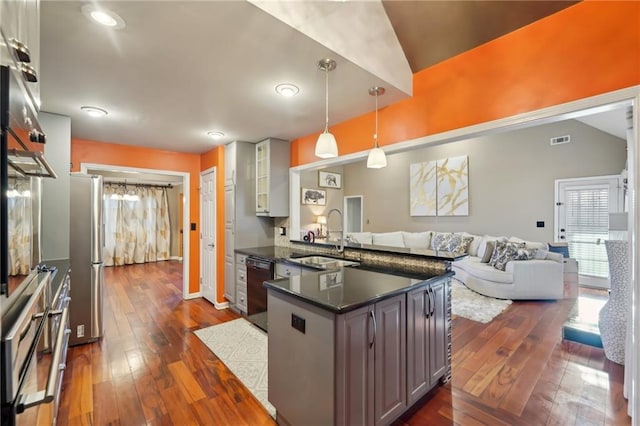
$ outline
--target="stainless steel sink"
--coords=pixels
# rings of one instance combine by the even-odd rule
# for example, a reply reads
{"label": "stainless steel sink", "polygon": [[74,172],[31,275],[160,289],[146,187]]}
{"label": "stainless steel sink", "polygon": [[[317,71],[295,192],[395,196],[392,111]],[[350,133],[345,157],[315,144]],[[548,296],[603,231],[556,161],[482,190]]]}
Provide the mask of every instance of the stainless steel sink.
{"label": "stainless steel sink", "polygon": [[359,262],[345,260],[322,256],[314,255],[310,256],[295,258],[289,258],[288,261],[299,264],[313,267],[323,269],[336,269],[341,267],[358,266]]}

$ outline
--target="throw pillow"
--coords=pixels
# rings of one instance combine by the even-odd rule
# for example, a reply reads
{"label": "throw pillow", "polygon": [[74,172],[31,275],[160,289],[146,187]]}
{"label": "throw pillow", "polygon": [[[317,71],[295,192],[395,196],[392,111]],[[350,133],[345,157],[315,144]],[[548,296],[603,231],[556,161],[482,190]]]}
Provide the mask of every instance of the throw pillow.
{"label": "throw pillow", "polygon": [[518,248],[515,255],[514,256],[513,260],[530,260],[535,258],[536,253],[537,249],[533,248]]}
{"label": "throw pillow", "polygon": [[536,249],[535,256],[534,258],[537,260],[545,260],[549,251],[544,249]]}
{"label": "throw pillow", "polygon": [[461,236],[456,246],[451,246],[450,249],[451,252],[460,253],[467,253],[469,250],[470,245],[472,242],[474,238],[473,236]]}
{"label": "throw pillow", "polygon": [[481,258],[481,262],[484,263],[488,263],[490,260],[492,256],[493,252],[495,248],[496,241],[487,241],[486,244],[486,248],[483,257]]}
{"label": "throw pillow", "polygon": [[438,246],[439,248],[445,240],[449,234],[437,232],[432,235],[431,242],[431,249],[434,250],[438,250]]}
{"label": "throw pillow", "polygon": [[514,258],[519,248],[524,248],[524,243],[520,243],[503,241],[497,241],[493,254],[489,262],[489,265],[493,266],[497,269],[503,271],[505,270],[506,264]]}

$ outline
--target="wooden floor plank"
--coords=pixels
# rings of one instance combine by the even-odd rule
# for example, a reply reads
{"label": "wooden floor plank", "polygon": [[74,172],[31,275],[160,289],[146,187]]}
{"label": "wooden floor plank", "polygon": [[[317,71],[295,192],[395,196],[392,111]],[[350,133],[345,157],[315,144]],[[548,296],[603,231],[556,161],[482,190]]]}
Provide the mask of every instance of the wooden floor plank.
{"label": "wooden floor plank", "polygon": [[[242,384],[194,334],[194,330],[236,319],[238,315],[228,310],[217,310],[204,299],[182,300],[182,262],[169,261],[150,264],[105,268],[105,336],[98,342],[69,349],[57,424],[74,425],[276,425],[262,406]],[[394,422],[394,426],[507,425],[523,426],[540,425],[630,425],[626,401],[622,395],[623,367],[609,361],[604,356],[603,350],[561,340],[561,327],[572,305],[571,299],[554,302],[515,302],[490,323],[484,324],[459,317],[452,319],[452,382],[429,393],[419,407]]]}

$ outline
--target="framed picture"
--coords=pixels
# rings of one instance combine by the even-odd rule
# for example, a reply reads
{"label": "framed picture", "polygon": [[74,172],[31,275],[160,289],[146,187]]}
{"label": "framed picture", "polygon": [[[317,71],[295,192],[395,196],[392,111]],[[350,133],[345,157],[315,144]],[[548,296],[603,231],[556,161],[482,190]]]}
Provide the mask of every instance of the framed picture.
{"label": "framed picture", "polygon": [[328,188],[341,189],[341,174],[332,172],[319,171],[319,187],[324,187]]}
{"label": "framed picture", "polygon": [[302,188],[301,204],[306,205],[318,205],[322,206],[326,205],[326,191],[324,190],[316,189]]}

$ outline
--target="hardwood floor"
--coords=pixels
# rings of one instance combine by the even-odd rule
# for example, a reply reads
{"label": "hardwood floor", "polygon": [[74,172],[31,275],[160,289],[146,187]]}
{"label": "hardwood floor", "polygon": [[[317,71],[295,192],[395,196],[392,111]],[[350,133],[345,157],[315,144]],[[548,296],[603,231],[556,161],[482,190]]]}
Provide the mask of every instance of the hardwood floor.
{"label": "hardwood floor", "polygon": [[[182,263],[170,261],[162,263],[106,268],[105,337],[97,343],[69,348],[58,425],[271,425],[275,424],[260,404],[191,331],[237,318],[233,312],[216,310],[211,304],[201,299],[183,301],[180,287]],[[561,341],[560,330],[572,303],[571,299],[557,302],[516,302],[492,322],[486,325],[456,317],[453,322],[453,380],[451,384],[435,389],[419,409],[397,421],[396,425],[579,425],[630,424],[622,391],[623,368],[605,359],[602,349]]]}

